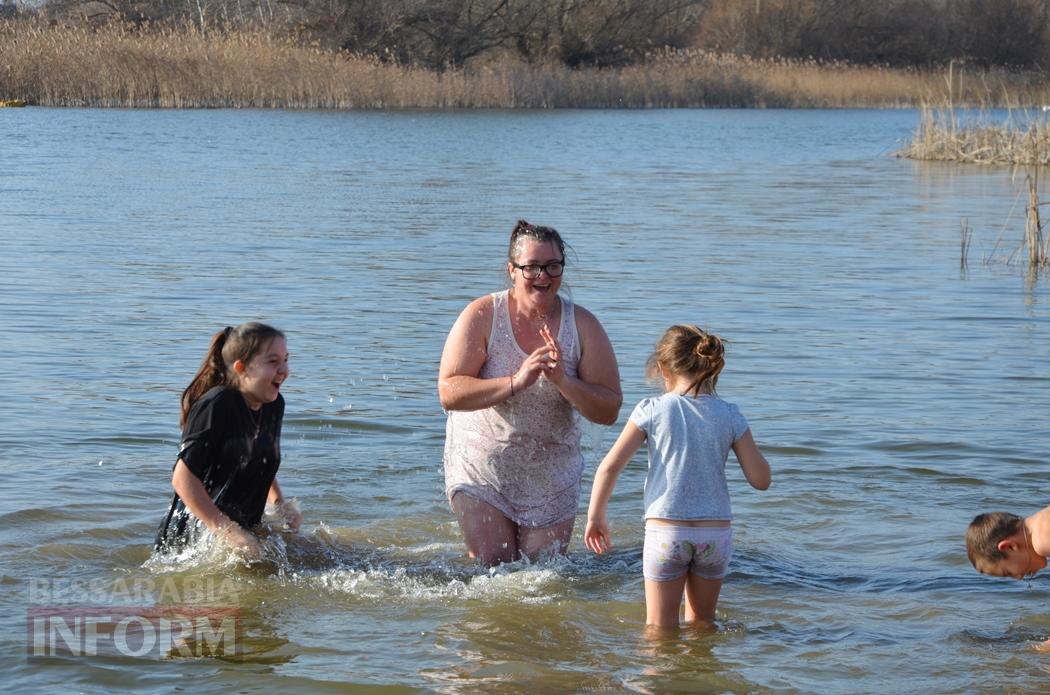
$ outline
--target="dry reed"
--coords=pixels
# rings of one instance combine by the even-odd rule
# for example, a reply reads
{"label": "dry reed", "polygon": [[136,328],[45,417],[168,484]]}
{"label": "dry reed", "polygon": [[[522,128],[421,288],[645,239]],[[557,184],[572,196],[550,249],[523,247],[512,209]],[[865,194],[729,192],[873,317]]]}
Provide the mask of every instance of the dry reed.
{"label": "dry reed", "polygon": [[898,156],[921,160],[946,161],[987,164],[1050,165],[1050,119],[1030,111],[1011,112],[1004,123],[988,123],[985,110],[968,119],[956,109],[946,106],[937,110],[925,104],[920,108],[920,123],[910,143],[898,152]]}
{"label": "dry reed", "polygon": [[[54,25],[28,20],[0,21],[0,98],[21,98],[35,105],[121,107],[240,107],[310,109],[493,108],[846,107],[911,107],[938,88],[942,77],[931,72],[788,60],[756,60],[693,50],[656,52],[641,63],[617,69],[572,69],[556,64],[535,65],[509,61],[471,66],[439,72],[304,46],[261,31],[200,32],[193,28]],[[969,97],[995,103],[1017,99],[1016,93],[1050,101],[1050,84],[1044,77],[988,75],[967,81]]]}
{"label": "dry reed", "polygon": [[1025,246],[1028,252],[1028,266],[1032,268],[1040,268],[1050,266],[1050,236],[1044,241],[1042,237],[1043,227],[1040,221],[1039,208],[1041,204],[1038,197],[1036,177],[1029,175],[1027,181],[1029,192],[1029,202],[1026,211],[1025,236]]}
{"label": "dry reed", "polygon": [[964,217],[960,224],[960,269],[965,269],[968,264],[968,255],[972,243],[973,233]]}
{"label": "dry reed", "polygon": [[[1026,173],[1028,201],[1025,211],[1025,222],[1024,235],[1020,244],[1007,254],[996,254],[1002,240],[1002,234],[996,242],[992,251],[984,257],[984,264],[1002,263],[1014,266],[1026,254],[1030,280],[1036,278],[1039,272],[1050,267],[1050,237],[1043,238],[1044,223],[1042,223],[1039,208],[1048,203],[1040,203],[1038,192],[1038,168],[1035,175]],[[960,270],[965,270],[968,265],[968,256],[972,243],[973,233],[964,217],[960,222]]]}

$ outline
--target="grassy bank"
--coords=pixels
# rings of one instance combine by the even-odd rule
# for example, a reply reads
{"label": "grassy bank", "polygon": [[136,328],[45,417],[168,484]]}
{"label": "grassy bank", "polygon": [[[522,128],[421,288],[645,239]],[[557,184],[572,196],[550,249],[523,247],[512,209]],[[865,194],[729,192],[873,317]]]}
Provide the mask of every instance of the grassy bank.
{"label": "grassy bank", "polygon": [[[654,54],[641,64],[615,69],[571,69],[563,66],[502,62],[445,71],[433,71],[299,45],[263,32],[201,33],[192,29],[144,29],[115,25],[93,29],[81,26],[53,26],[31,21],[0,21],[0,98],[20,98],[34,105],[120,107],[247,107],[304,109],[479,108],[843,107],[903,107],[916,105],[944,91],[945,79],[941,71],[904,70],[799,61],[753,60],[698,51],[667,51]],[[958,88],[955,102],[1009,106],[1050,103],[1050,80],[1044,75],[989,71],[971,74]]]}

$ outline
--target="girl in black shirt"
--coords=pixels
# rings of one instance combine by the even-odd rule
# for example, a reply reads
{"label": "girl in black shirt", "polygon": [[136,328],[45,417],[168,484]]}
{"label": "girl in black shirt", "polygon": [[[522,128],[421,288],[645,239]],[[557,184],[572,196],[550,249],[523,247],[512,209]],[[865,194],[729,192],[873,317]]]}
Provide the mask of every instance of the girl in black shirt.
{"label": "girl in black shirt", "polygon": [[201,525],[249,559],[260,557],[260,543],[249,530],[259,523],[267,502],[282,511],[286,525],[296,532],[302,520],[294,504],[286,504],[276,478],[280,462],[280,435],[285,403],[279,389],[289,373],[286,340],[281,331],[259,323],[247,323],[215,333],[201,369],[182,395],[182,440],[172,479],[175,494],[170,510],[158,529],[154,548],[160,551],[179,550],[198,535]]}

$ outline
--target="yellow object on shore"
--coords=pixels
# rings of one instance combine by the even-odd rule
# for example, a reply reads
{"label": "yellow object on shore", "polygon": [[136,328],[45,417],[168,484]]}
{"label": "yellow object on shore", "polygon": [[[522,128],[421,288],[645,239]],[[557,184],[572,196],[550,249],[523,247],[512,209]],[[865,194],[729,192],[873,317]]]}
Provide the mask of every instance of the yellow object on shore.
{"label": "yellow object on shore", "polygon": [[11,99],[7,100],[0,100],[0,108],[5,107],[24,107],[28,104],[25,100],[19,99]]}

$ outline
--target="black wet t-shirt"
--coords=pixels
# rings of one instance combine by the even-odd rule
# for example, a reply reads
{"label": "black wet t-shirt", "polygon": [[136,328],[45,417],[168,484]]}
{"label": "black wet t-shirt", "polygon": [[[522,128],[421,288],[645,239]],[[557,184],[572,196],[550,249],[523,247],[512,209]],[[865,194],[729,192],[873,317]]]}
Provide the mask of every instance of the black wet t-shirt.
{"label": "black wet t-shirt", "polygon": [[[284,397],[263,405],[259,411],[251,411],[238,389],[219,386],[208,391],[191,409],[184,427],[178,456],[190,471],[199,478],[216,506],[231,519],[243,527],[252,528],[261,520],[269,490],[280,465],[280,438],[284,409]],[[176,493],[168,514],[161,523],[155,543],[157,549],[183,545],[190,537],[192,516]]]}

